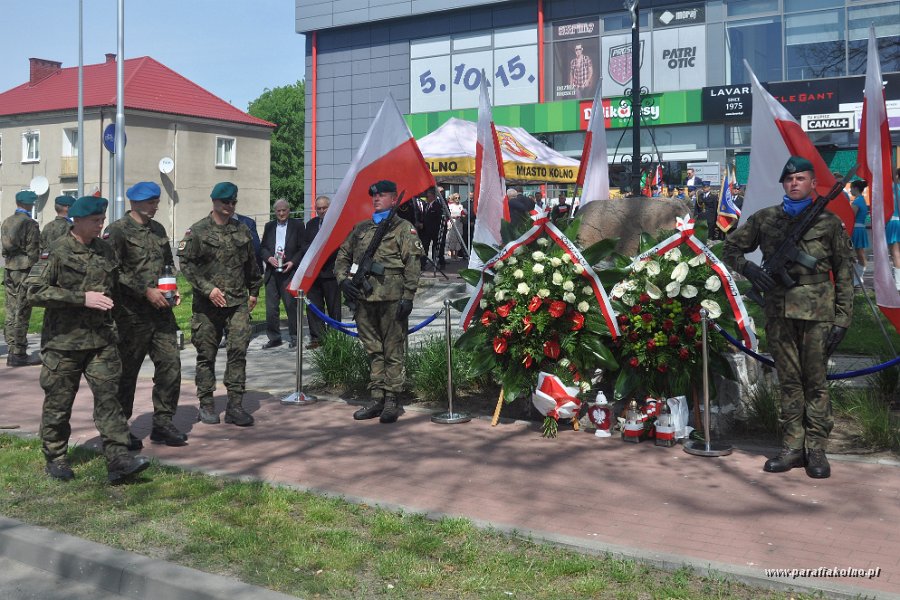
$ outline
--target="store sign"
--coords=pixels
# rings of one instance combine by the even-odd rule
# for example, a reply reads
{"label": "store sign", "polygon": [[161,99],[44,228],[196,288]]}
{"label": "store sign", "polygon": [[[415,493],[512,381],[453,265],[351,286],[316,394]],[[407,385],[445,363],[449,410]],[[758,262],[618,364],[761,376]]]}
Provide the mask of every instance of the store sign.
{"label": "store sign", "polygon": [[654,29],[658,29],[668,27],[680,27],[705,23],[705,8],[703,4],[694,6],[659,8],[653,9],[653,17]]}
{"label": "store sign", "polygon": [[599,21],[595,19],[590,21],[581,20],[553,23],[553,32],[554,40],[561,40],[588,37],[597,37],[599,30]]}
{"label": "store sign", "polygon": [[701,88],[706,85],[706,40],[705,25],[693,27],[683,27],[654,31],[652,40],[653,72],[652,92],[659,92]]}
{"label": "store sign", "polygon": [[[633,52],[631,38],[631,33],[603,37],[601,41],[601,56],[603,76],[603,93],[613,95],[623,95],[626,89],[631,87],[633,78],[632,67],[632,60]],[[642,32],[640,36],[639,53],[640,78],[644,85],[648,85],[651,81],[651,63],[650,57],[651,34]]]}
{"label": "store sign", "polygon": [[853,112],[802,115],[801,120],[801,125],[803,130],[808,132],[831,131],[853,131],[855,122],[855,116]]}
{"label": "store sign", "polygon": [[823,80],[797,81],[763,84],[774,98],[784,106],[793,116],[798,117],[804,114],[816,114],[838,112],[839,96],[839,79],[826,79]]}
{"label": "store sign", "polygon": [[[900,131],[900,100],[895,100],[887,99],[886,107],[889,131]],[[853,130],[859,133],[862,121],[862,114],[863,102],[856,103],[843,103],[839,105],[840,111],[852,111],[854,115],[855,126]]]}
{"label": "store sign", "polygon": [[721,121],[732,119],[750,120],[751,116],[752,102],[752,86],[748,84],[737,84],[724,86],[706,87],[702,89],[702,112],[704,121]]}
{"label": "store sign", "polygon": [[[698,90],[691,90],[646,96],[647,104],[641,107],[642,126],[650,126],[680,124],[697,122],[701,121],[701,116]],[[608,129],[625,128],[631,126],[631,99],[627,97],[616,97],[602,100],[604,127]],[[584,101],[579,104],[581,130],[587,129],[589,122],[592,117],[592,102]]]}

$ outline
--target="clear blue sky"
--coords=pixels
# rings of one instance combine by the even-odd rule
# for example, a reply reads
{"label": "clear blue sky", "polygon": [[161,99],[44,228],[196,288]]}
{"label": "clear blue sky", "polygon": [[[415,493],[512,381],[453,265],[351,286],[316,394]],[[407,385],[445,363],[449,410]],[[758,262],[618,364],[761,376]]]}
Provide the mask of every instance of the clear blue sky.
{"label": "clear blue sky", "polygon": [[[242,110],[266,89],[295,83],[304,77],[305,38],[294,32],[295,4],[294,0],[125,0],[125,58],[150,56]],[[4,23],[4,35],[0,37],[0,93],[28,81],[30,57],[61,61],[64,67],[78,66],[78,0],[0,0],[0,16]],[[84,65],[103,62],[105,53],[117,53],[117,0],[84,0]]]}

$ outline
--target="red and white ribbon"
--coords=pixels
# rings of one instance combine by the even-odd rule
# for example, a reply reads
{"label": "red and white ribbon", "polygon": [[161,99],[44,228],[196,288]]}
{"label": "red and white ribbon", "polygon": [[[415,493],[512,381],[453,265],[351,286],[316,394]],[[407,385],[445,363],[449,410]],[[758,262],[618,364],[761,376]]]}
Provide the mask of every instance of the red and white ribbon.
{"label": "red and white ribbon", "polygon": [[539,372],[537,387],[532,396],[533,404],[541,414],[555,419],[564,418],[573,418],[581,408],[581,401],[576,397],[579,391],[578,387],[565,386],[558,376],[543,372]]}
{"label": "red and white ribbon", "polygon": [[754,332],[749,326],[750,318],[733,277],[730,272],[717,256],[704,244],[694,236],[694,220],[687,216],[676,218],[676,233],[636,257],[631,264],[631,269],[639,262],[647,260],[654,255],[662,256],[672,249],[685,243],[695,255],[704,255],[707,261],[722,283],[726,296],[746,346],[751,349],[757,349],[757,339]]}

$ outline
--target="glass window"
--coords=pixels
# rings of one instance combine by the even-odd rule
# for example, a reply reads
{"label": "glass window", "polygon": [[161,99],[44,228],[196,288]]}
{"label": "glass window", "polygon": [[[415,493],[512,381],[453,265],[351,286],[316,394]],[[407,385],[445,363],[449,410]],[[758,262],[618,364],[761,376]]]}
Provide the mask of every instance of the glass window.
{"label": "glass window", "polygon": [[787,70],[786,80],[797,80],[843,76],[845,72],[844,10],[833,10],[785,16],[785,57]]}
{"label": "glass window", "polygon": [[750,79],[742,60],[747,60],[757,77],[762,82],[782,80],[782,55],[780,50],[782,46],[781,21],[779,17],[732,22],[726,25],[726,43],[729,55],[728,66],[728,82],[733,83],[748,83]]}
{"label": "glass window", "polygon": [[784,0],[784,13],[791,13],[800,12],[830,8],[842,8],[844,5],[844,0]]}
{"label": "glass window", "polygon": [[40,133],[36,131],[28,131],[22,134],[22,162],[38,162],[40,159]]}
{"label": "glass window", "polygon": [[850,75],[864,74],[866,69],[868,34],[869,25],[874,22],[882,72],[889,72],[900,71],[900,10],[898,10],[897,3],[893,3],[850,8],[848,12],[848,21],[849,39],[848,48],[849,62],[848,69]]}
{"label": "glass window", "polygon": [[726,0],[727,17],[745,16],[777,12],[779,8],[778,0]]}
{"label": "glass window", "polygon": [[[604,32],[623,30],[630,30],[632,27],[632,18],[630,12],[626,11],[618,14],[602,17]],[[639,13],[639,26],[641,30],[649,29],[649,20],[650,12],[642,9]]]}
{"label": "glass window", "polygon": [[75,129],[65,129],[62,141],[62,157],[77,157],[78,153],[78,131],[76,127]]}
{"label": "glass window", "polygon": [[236,167],[235,146],[235,138],[223,137],[216,137],[216,166],[221,167]]}

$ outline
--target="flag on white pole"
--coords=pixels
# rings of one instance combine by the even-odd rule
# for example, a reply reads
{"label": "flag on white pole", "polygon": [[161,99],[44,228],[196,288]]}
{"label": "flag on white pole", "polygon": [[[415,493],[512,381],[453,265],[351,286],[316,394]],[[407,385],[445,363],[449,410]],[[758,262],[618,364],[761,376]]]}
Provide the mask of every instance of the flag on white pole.
{"label": "flag on white pole", "polygon": [[[502,245],[501,228],[501,219],[509,220],[505,195],[506,183],[496,130],[492,118],[492,110],[484,76],[481,84],[476,139],[475,213],[476,217],[472,241],[491,245],[498,248]],[[482,264],[474,251],[470,253],[469,268],[480,268]]]}
{"label": "flag on white pole", "polygon": [[588,128],[586,133],[576,187],[581,187],[580,209],[593,200],[609,198],[609,172],[604,114],[602,105],[601,88],[602,79],[597,86],[591,110]]}

